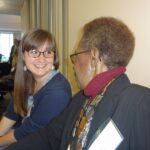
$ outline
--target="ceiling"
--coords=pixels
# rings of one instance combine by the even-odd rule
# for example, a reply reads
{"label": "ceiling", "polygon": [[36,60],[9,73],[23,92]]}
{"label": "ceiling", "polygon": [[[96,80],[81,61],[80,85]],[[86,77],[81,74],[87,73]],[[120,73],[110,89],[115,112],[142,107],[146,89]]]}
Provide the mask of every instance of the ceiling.
{"label": "ceiling", "polygon": [[24,0],[0,0],[0,14],[4,14],[15,15],[20,15],[20,13]]}

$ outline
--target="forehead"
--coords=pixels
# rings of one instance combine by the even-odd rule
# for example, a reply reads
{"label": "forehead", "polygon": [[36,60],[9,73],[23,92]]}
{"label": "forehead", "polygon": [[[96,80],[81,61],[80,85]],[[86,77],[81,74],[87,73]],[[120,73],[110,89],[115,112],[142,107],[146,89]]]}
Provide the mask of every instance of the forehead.
{"label": "forehead", "polygon": [[45,48],[50,48],[51,46],[50,42],[46,41],[46,42],[41,44],[41,45],[38,46],[40,47],[36,47],[40,49]]}
{"label": "forehead", "polygon": [[23,50],[27,50],[28,51],[32,49],[43,49],[41,48],[46,47],[51,48],[52,46],[52,45],[51,41],[47,40],[47,39],[45,40],[41,40],[41,41],[38,39],[34,39],[32,40],[25,40],[24,44],[23,45]]}
{"label": "forehead", "polygon": [[44,42],[46,43],[42,43],[39,45],[34,46],[34,49],[41,50],[39,51],[44,51],[46,49],[51,49],[52,46],[51,45],[49,42]]}

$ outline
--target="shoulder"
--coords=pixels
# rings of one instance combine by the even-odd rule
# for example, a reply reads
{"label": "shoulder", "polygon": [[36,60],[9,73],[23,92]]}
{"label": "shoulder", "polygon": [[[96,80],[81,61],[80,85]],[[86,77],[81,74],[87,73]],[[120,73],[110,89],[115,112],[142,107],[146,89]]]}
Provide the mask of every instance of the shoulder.
{"label": "shoulder", "polygon": [[126,94],[127,92],[130,96],[134,95],[133,96],[141,98],[142,97],[145,95],[150,96],[150,89],[147,87],[141,86],[143,85],[134,84],[130,84],[130,85],[125,91]]}
{"label": "shoulder", "polygon": [[150,89],[146,87],[140,85],[134,84],[132,84],[131,89],[130,87],[131,92],[135,93],[136,97],[135,101],[138,101],[136,102],[137,104],[137,108],[138,112],[140,108],[141,109],[144,111],[149,110],[149,113],[150,111],[150,109],[149,109],[150,105]]}
{"label": "shoulder", "polygon": [[71,87],[69,82],[64,75],[59,72],[47,83],[47,87],[51,88],[49,87],[56,88],[61,88],[59,87],[63,88],[62,87],[68,88],[72,88]]}
{"label": "shoulder", "polygon": [[150,88],[140,85],[136,84],[131,84],[130,87],[131,89],[141,91],[145,91],[149,92],[150,90]]}
{"label": "shoulder", "polygon": [[[127,84],[129,85],[124,88],[124,89],[120,91],[117,97],[115,97],[116,99],[117,111],[116,109],[117,114],[121,113],[125,115],[131,114],[138,111],[141,107],[142,110],[144,107],[149,107],[150,105],[150,89],[146,87],[140,85],[134,84]],[[150,112],[150,109],[149,110]]]}
{"label": "shoulder", "polygon": [[121,101],[122,105],[126,106],[125,105],[129,107],[127,108],[132,108],[132,110],[137,111],[141,108],[142,110],[145,106],[145,108],[150,106],[150,89],[141,85],[134,84],[130,84],[130,86],[126,88],[120,96],[122,99],[122,103]]}
{"label": "shoulder", "polygon": [[[66,78],[62,73],[58,72],[51,80],[57,84],[64,83],[69,83],[69,82]],[[56,83],[56,81],[57,81],[57,82]]]}
{"label": "shoulder", "polygon": [[45,97],[49,95],[50,95],[51,98],[52,96],[52,94],[59,96],[62,94],[66,94],[67,96],[71,97],[72,92],[71,91],[71,87],[68,81],[62,74],[58,72],[57,74],[52,77],[52,79],[47,82],[34,96],[34,98],[39,98],[40,96],[44,97],[43,96]]}

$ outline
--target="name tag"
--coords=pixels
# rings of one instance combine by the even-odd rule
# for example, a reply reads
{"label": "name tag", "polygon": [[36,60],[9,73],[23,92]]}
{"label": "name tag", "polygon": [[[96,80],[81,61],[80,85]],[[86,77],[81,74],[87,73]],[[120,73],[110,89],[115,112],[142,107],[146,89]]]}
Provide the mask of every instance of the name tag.
{"label": "name tag", "polygon": [[110,120],[103,129],[97,136],[93,143],[91,145],[89,149],[90,150],[115,150],[120,144],[123,141],[123,137],[119,130],[111,118]]}

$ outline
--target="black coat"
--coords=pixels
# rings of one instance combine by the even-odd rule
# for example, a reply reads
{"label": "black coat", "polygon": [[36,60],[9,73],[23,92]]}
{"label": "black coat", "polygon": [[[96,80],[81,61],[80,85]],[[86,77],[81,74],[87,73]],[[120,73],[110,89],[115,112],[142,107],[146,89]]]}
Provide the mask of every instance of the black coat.
{"label": "black coat", "polygon": [[[105,93],[103,98],[97,107],[94,116],[89,133],[88,132],[87,145],[86,150],[87,150],[93,136],[95,132],[98,128],[107,118],[111,118],[115,123],[125,139],[123,141],[116,150],[150,150],[150,91],[149,89],[135,84],[131,84],[126,75],[122,75],[116,79],[110,86]],[[85,98],[81,91],[75,95],[71,103],[67,109],[60,116],[55,119],[45,128],[20,141],[16,144],[14,144],[7,148],[7,150],[65,150],[71,137],[72,130],[75,122],[78,117],[81,108],[84,102]]]}

